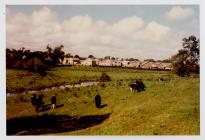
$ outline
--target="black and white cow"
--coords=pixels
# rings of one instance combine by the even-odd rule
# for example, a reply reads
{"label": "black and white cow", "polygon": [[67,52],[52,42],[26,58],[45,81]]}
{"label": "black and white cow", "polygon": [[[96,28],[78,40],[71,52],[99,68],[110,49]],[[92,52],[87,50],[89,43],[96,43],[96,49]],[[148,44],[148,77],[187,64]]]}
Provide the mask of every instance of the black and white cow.
{"label": "black and white cow", "polygon": [[140,80],[136,80],[136,82],[131,83],[130,86],[130,90],[131,92],[135,92],[137,89],[138,92],[143,91],[145,90],[145,86],[143,82]]}

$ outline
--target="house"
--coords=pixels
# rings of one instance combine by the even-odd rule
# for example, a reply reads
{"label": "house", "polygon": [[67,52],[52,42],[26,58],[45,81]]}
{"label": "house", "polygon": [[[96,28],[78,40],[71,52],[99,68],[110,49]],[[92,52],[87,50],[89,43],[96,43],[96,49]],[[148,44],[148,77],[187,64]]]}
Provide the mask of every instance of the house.
{"label": "house", "polygon": [[69,58],[65,57],[61,63],[63,65],[75,65],[80,64],[80,59],[78,58]]}
{"label": "house", "polygon": [[100,67],[101,66],[116,66],[114,67],[118,66],[122,66],[122,61],[118,60],[108,59],[106,59],[99,62]]}
{"label": "house", "polygon": [[159,68],[160,69],[167,70],[171,70],[171,63],[162,63],[164,62],[160,63]]}
{"label": "house", "polygon": [[113,60],[109,59],[104,59],[106,60],[103,60],[99,62],[99,66],[113,66]]}
{"label": "house", "polygon": [[112,66],[118,66],[116,67],[121,66],[122,66],[122,61],[118,60],[113,60],[112,62]]}
{"label": "house", "polygon": [[128,61],[127,65],[125,66],[128,67],[135,68],[139,68],[139,67],[141,63],[142,62],[138,61],[134,60],[136,61]]}
{"label": "house", "polygon": [[153,64],[152,62],[151,69],[159,69],[159,64],[160,66],[161,62],[154,62]]}
{"label": "house", "polygon": [[84,60],[81,62],[81,65],[88,66],[96,66],[97,64],[98,62],[99,64],[98,59],[88,58]]}
{"label": "house", "polygon": [[122,61],[122,65],[123,67],[127,67],[129,65],[129,61],[124,61],[126,60]]}
{"label": "house", "polygon": [[143,62],[139,65],[139,68],[146,69],[151,69],[154,63],[154,62],[145,61]]}
{"label": "house", "polygon": [[95,58],[94,60],[96,63],[96,65],[99,65],[100,61],[98,58]]}

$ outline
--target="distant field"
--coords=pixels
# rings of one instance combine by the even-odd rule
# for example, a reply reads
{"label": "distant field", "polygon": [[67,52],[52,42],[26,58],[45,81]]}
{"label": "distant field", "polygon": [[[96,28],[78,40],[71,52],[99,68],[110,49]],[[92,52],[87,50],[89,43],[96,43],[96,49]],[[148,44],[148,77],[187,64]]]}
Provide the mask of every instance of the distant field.
{"label": "distant field", "polygon": [[[7,97],[7,130],[10,135],[37,135],[41,134],[45,135],[199,135],[200,130],[199,97],[199,79],[196,75],[189,78],[180,78],[168,71],[151,71],[131,69],[115,68],[89,67],[58,67],[50,70],[46,76],[41,76],[38,74],[25,71],[7,69],[6,78],[6,84],[7,92],[17,93],[23,91],[34,89],[40,89],[57,85],[66,84],[73,84],[85,81],[98,81],[102,72],[106,72],[111,78],[111,82],[105,82],[105,87],[100,84],[97,86],[84,87],[62,90],[58,89],[50,91],[43,92],[45,105],[50,104],[50,97],[57,92],[57,101],[60,106],[54,110],[47,109],[39,113],[36,113],[30,102],[31,94],[19,95]],[[131,93],[128,84],[135,79],[142,79],[146,87],[145,91],[138,93]],[[98,92],[101,96],[104,107],[97,109],[94,104],[94,97]],[[51,126],[52,121],[59,123]],[[159,77],[163,77],[164,81],[159,81]]]}

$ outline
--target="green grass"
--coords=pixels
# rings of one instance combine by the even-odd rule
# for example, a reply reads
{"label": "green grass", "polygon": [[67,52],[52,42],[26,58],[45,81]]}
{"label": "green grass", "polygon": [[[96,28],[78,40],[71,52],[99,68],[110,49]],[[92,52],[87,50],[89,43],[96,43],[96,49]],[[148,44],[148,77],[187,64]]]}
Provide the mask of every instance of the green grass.
{"label": "green grass", "polygon": [[[199,78],[192,78],[194,77],[180,79],[175,75],[167,71],[149,71],[129,69],[115,68],[83,67],[61,67],[50,70],[45,78],[37,74],[27,72],[28,76],[16,77],[16,75],[23,75],[24,71],[13,70],[7,69],[7,91],[17,91],[21,88],[28,89],[37,89],[40,87],[46,87],[63,83],[78,83],[80,79],[83,81],[98,80],[102,72],[106,72],[111,78],[111,82],[106,82],[104,88],[99,85],[99,86],[75,88],[68,90],[62,90],[58,89],[51,91],[43,92],[44,96],[45,96],[44,101],[46,104],[50,103],[50,98],[53,94],[58,93],[57,98],[57,102],[60,104],[64,104],[64,106],[53,110],[48,110],[40,113],[36,113],[30,102],[22,102],[19,100],[23,97],[24,99],[29,101],[31,94],[19,95],[12,97],[7,97],[7,120],[13,118],[33,116],[40,116],[46,113],[52,115],[87,116],[85,115],[101,115],[111,113],[111,115],[100,124],[87,127],[84,129],[59,133],[45,133],[49,135],[199,135],[200,130],[199,97]],[[129,83],[136,78],[142,79],[146,86],[146,90],[140,93],[130,93],[128,85]],[[94,104],[94,97],[98,92],[102,98],[102,104],[107,104],[107,106],[98,110]],[[159,81],[158,79],[161,75],[166,81]],[[120,81],[122,85],[118,85]]]}

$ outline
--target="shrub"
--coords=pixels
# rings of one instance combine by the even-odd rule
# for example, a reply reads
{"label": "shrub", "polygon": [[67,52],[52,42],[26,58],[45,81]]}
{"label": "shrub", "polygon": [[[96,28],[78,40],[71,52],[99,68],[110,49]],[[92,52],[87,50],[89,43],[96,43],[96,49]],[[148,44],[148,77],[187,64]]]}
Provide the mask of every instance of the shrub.
{"label": "shrub", "polygon": [[100,77],[100,81],[103,82],[107,81],[111,81],[111,78],[104,72],[103,72]]}
{"label": "shrub", "polygon": [[105,83],[101,83],[100,86],[103,88],[105,88]]}

